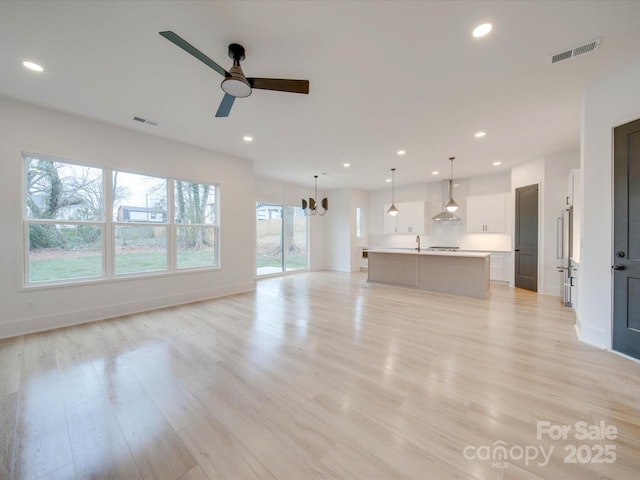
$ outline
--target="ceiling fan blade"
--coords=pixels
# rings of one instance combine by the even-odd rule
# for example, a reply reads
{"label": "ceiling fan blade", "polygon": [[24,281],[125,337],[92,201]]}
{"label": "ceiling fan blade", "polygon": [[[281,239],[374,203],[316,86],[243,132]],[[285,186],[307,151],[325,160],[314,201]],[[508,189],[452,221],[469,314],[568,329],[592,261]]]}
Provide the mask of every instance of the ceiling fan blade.
{"label": "ceiling fan blade", "polygon": [[179,47],[216,71],[221,75],[227,77],[231,76],[227,71],[195,47],[190,44],[172,31],[161,31],[159,34]]}
{"label": "ceiling fan blade", "polygon": [[235,99],[235,97],[231,95],[225,93],[221,103],[216,113],[215,117],[228,117],[230,111]]}
{"label": "ceiling fan blade", "polygon": [[270,78],[247,78],[248,81],[252,88],[259,89],[278,91],[294,93],[307,94],[309,93],[309,80],[303,80],[280,79]]}

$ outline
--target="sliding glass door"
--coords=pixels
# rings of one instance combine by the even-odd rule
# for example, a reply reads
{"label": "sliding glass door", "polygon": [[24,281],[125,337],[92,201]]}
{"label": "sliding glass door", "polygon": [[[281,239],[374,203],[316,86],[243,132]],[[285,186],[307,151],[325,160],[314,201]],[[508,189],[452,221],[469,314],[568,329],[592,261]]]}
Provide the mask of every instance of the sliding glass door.
{"label": "sliding glass door", "polygon": [[257,276],[275,274],[298,270],[306,270],[308,266],[308,244],[307,218],[300,207],[256,202],[256,254]]}

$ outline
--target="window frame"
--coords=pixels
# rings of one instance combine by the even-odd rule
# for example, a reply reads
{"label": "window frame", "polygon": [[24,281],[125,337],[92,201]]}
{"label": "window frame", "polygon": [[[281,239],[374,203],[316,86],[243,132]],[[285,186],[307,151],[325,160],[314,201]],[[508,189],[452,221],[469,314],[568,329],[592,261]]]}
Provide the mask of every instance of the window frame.
{"label": "window frame", "polygon": [[[22,243],[23,248],[22,289],[37,289],[124,281],[134,279],[182,274],[198,271],[221,269],[220,247],[220,183],[142,172],[102,166],[48,155],[22,151],[20,155],[23,175],[21,190],[21,207],[23,232]],[[167,190],[167,222],[150,223],[166,228],[166,241],[167,269],[153,270],[130,273],[116,273],[117,242],[115,236],[117,226],[150,226],[149,222],[120,222],[114,219],[113,176],[114,172],[128,173],[158,178],[166,182]],[[37,159],[76,166],[98,169],[102,174],[102,220],[69,220],[29,218],[27,209],[29,159]],[[29,226],[33,224],[54,224],[87,225],[101,228],[102,238],[101,246],[102,264],[102,272],[101,276],[79,277],[31,282],[30,234]],[[199,224],[175,223],[175,185],[177,181],[207,185],[214,189],[215,206],[213,223]],[[214,237],[214,265],[177,267],[177,229],[183,226],[188,226],[212,228]]]}

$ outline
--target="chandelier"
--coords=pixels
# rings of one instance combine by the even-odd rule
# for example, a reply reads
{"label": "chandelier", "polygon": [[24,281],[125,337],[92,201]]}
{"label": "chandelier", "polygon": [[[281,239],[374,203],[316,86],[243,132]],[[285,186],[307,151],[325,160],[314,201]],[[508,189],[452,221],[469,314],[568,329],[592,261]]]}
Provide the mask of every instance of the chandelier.
{"label": "chandelier", "polygon": [[[328,199],[323,197],[320,207],[318,207],[315,199],[311,197],[307,200],[302,198],[302,208],[305,215],[309,216],[316,215],[316,214],[321,216],[325,214],[328,210]],[[315,183],[315,198],[318,198],[317,189],[317,181],[318,175],[314,175]],[[319,210],[322,209],[322,211]]]}

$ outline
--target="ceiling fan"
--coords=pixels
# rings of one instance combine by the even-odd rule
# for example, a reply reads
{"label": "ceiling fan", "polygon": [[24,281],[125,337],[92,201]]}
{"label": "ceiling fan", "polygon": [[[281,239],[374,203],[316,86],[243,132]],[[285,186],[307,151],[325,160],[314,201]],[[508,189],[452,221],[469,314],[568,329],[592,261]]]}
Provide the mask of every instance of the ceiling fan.
{"label": "ceiling fan", "polygon": [[199,50],[172,31],[163,31],[158,33],[226,78],[221,82],[221,87],[225,94],[215,116],[220,117],[227,117],[236,97],[241,98],[249,96],[253,89],[260,89],[295,93],[308,94],[309,90],[309,80],[303,80],[246,77],[241,69],[240,62],[245,59],[245,49],[240,45],[235,43],[229,44],[228,55],[233,61],[233,66],[227,71]]}

